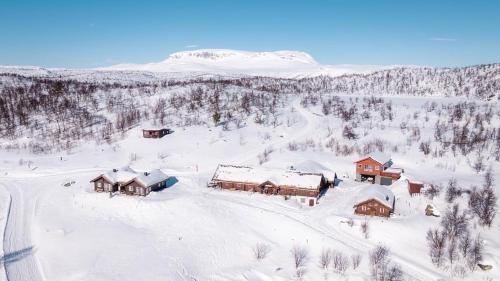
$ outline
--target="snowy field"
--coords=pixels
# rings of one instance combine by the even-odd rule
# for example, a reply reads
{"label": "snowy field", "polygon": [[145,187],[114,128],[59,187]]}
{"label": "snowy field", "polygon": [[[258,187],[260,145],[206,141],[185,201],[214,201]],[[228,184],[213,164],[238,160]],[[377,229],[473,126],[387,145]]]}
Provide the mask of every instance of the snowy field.
{"label": "snowy field", "polygon": [[[444,200],[444,191],[432,200],[424,196],[409,197],[405,177],[445,186],[452,176],[465,188],[482,185],[483,172],[476,173],[471,166],[473,159],[459,155],[433,159],[419,151],[417,142],[407,146],[408,140],[397,125],[406,119],[419,125],[422,140],[432,138],[434,131],[432,115],[427,123],[423,117],[412,119],[415,111],[421,111],[426,102],[446,103],[456,101],[450,98],[406,98],[390,97],[396,121],[372,121],[360,124],[357,131],[364,136],[360,142],[372,138],[382,139],[401,149],[390,152],[396,167],[404,168],[403,178],[390,187],[396,196],[395,213],[389,219],[360,217],[352,214],[357,192],[370,184],[356,182],[353,162],[361,157],[357,154],[338,156],[325,144],[330,135],[342,140],[343,122],[336,117],[324,115],[319,105],[304,107],[298,98],[291,101],[281,114],[283,122],[275,127],[264,127],[251,122],[239,129],[224,130],[221,126],[194,126],[182,128],[172,128],[175,132],[160,139],[144,139],[139,125],[111,144],[85,143],[68,153],[33,155],[21,150],[0,151],[0,227],[5,228],[3,265],[9,281],[31,280],[72,281],[148,280],[193,281],[270,281],[295,280],[297,276],[291,252],[294,247],[306,248],[309,256],[303,280],[369,280],[369,251],[379,245],[386,245],[391,251],[391,260],[401,266],[407,280],[500,280],[500,226],[497,218],[490,229],[473,224],[473,233],[481,233],[485,248],[484,262],[493,265],[493,270],[468,272],[458,277],[452,268],[438,268],[431,263],[426,240],[427,229],[439,226],[440,218],[425,216],[425,207],[430,203],[443,215],[448,207]],[[213,189],[205,187],[219,163],[240,164],[286,169],[291,166],[306,168],[318,164],[336,173],[341,180],[338,187],[328,190],[315,207],[303,207],[295,201],[276,196]],[[112,197],[105,193],[94,193],[89,181],[104,171],[129,165],[136,170],[161,169],[179,181],[173,186],[143,198],[120,195]],[[349,267],[343,275],[319,266],[321,250],[328,248],[341,252],[350,257],[359,254],[363,257],[358,268]],[[267,245],[270,251],[264,259],[256,260],[252,249],[259,243]],[[485,159],[486,165],[491,165],[498,183],[499,162]],[[363,222],[368,222],[370,234],[366,238],[360,228]],[[272,151],[266,161],[258,160],[265,148]],[[457,199],[461,206],[467,206],[467,195]],[[498,128],[498,115],[493,121]],[[2,270],[0,280],[6,279]]]}

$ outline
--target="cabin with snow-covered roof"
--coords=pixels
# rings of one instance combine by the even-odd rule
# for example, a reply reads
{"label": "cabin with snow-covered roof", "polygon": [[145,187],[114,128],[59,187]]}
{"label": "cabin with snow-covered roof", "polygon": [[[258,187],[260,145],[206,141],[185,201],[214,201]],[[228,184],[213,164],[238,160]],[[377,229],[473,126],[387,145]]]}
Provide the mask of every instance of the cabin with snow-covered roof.
{"label": "cabin with snow-covered roof", "polygon": [[159,190],[166,187],[167,181],[169,176],[164,173],[159,169],[157,169],[149,172],[145,172],[137,176],[124,184],[121,189],[121,192],[130,195],[135,195],[144,196],[148,195],[152,191]]}
{"label": "cabin with snow-covered roof", "polygon": [[148,195],[151,191],[155,191],[166,187],[167,181],[170,177],[158,169],[149,172],[139,173],[128,167],[120,169],[113,169],[113,170],[102,174],[91,180],[90,182],[94,184],[94,190],[97,192],[116,192],[118,191],[123,194],[130,195],[137,195],[144,196]]}
{"label": "cabin with snow-covered roof", "polygon": [[318,173],[305,173],[297,171],[274,169],[229,165],[219,165],[214,174],[210,186],[224,189],[254,192],[271,195],[282,195],[288,197],[296,197],[300,203],[311,206],[316,204],[322,190],[328,187],[325,179],[323,175]]}
{"label": "cabin with snow-covered roof", "polygon": [[366,188],[357,194],[356,201],[355,205],[353,206],[355,210],[355,214],[373,216],[389,217],[394,210],[395,201],[395,197],[391,190],[385,187],[381,186],[377,186],[371,187],[366,187]]}
{"label": "cabin with snow-covered roof", "polygon": [[110,171],[104,173],[89,181],[94,184],[94,191],[99,192],[115,192],[119,190],[121,186],[132,179],[138,175],[134,170],[129,167],[125,167],[120,169],[114,169]]}
{"label": "cabin with snow-covered roof", "polygon": [[391,167],[393,163],[391,157],[380,152],[376,152],[355,162],[356,168],[356,181],[365,181],[367,180],[377,184],[386,185],[390,185],[401,177],[402,169],[394,168]]}
{"label": "cabin with snow-covered roof", "polygon": [[172,133],[172,132],[170,129],[166,128],[150,128],[146,129],[143,129],[143,137],[146,138],[161,138],[166,135]]}

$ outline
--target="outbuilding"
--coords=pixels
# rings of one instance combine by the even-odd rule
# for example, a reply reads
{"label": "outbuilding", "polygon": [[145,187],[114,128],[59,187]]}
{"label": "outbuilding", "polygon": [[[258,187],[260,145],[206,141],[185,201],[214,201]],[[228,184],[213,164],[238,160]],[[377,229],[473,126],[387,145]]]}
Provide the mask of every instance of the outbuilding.
{"label": "outbuilding", "polygon": [[171,129],[165,128],[150,128],[148,129],[143,129],[143,137],[146,138],[161,138],[166,135],[172,133]]}
{"label": "outbuilding", "polygon": [[414,196],[412,195],[420,194],[422,187],[423,189],[423,184],[422,182],[408,179],[408,190],[410,194],[410,195]]}

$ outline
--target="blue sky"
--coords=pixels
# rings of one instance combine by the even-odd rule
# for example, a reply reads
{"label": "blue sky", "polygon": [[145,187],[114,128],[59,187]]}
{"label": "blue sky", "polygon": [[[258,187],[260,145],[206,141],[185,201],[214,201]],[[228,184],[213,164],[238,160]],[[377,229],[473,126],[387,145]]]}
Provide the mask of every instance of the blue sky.
{"label": "blue sky", "polygon": [[308,52],[322,64],[406,64],[440,66],[458,66],[485,63],[500,62],[500,0],[416,0],[412,1],[396,0],[266,1],[240,1],[236,0],[200,1],[191,0],[177,1],[134,1],[126,0],[46,1],[0,0],[0,65],[36,65],[48,67],[95,67],[125,62],[140,63],[162,61],[172,52],[201,48],[225,48],[256,51],[295,50]]}

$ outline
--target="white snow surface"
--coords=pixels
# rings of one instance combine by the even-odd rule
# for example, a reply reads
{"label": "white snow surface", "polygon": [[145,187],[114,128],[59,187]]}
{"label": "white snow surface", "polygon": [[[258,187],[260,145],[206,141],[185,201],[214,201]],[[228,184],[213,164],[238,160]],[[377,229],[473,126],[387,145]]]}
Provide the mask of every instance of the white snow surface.
{"label": "white snow surface", "polygon": [[306,189],[317,189],[321,183],[322,175],[320,174],[303,173],[299,171],[295,171],[276,169],[242,166],[228,165],[219,165],[213,177],[214,180],[229,181],[251,183],[255,183],[260,184],[269,181],[278,186],[294,186]]}
{"label": "white snow surface", "polygon": [[[266,128],[249,121],[245,127],[227,131],[220,127],[196,126],[174,129],[175,133],[160,139],[145,139],[139,126],[132,128],[114,143],[106,144],[87,143],[70,151],[45,155],[35,155],[22,150],[0,151],[0,221],[4,230],[2,263],[9,281],[139,281],[187,281],[274,281],[295,280],[296,274],[290,250],[297,245],[306,247],[310,256],[303,281],[330,280],[369,281],[369,251],[378,245],[385,245],[391,250],[391,260],[401,266],[407,280],[434,281],[452,280],[500,280],[500,234],[498,215],[490,229],[472,225],[470,230],[481,234],[485,247],[485,261],[494,266],[491,271],[468,272],[464,279],[459,279],[450,269],[434,267],[429,258],[426,237],[428,229],[439,227],[440,218],[424,216],[425,207],[430,203],[437,213],[444,214],[449,205],[444,201],[444,193],[433,199],[408,194],[406,177],[429,183],[445,184],[454,176],[463,188],[482,184],[482,175],[472,171],[469,159],[461,156],[442,158],[426,157],[414,147],[409,147],[399,125],[430,98],[392,97],[393,109],[402,120],[379,121],[385,127],[358,124],[372,136],[388,140],[400,149],[391,153],[394,164],[405,169],[404,175],[389,188],[395,196],[395,212],[389,219],[353,215],[353,206],[357,196],[378,185],[355,182],[355,162],[360,155],[338,156],[324,145],[309,149],[292,151],[286,148],[289,142],[304,142],[309,139],[324,140],[329,128],[340,141],[343,124],[337,117],[322,115],[320,106],[305,108],[294,101],[281,113],[292,122]],[[336,171],[341,181],[338,186],[328,190],[314,207],[304,207],[293,200],[253,193],[213,189],[205,187],[219,163],[232,163],[244,166],[258,166],[258,156],[268,146],[275,150],[262,168],[279,169],[303,162],[302,168],[318,168]],[[89,181],[105,171],[124,166],[139,171],[159,169],[178,180],[174,185],[144,197],[119,195],[110,198],[108,194],[94,192]],[[318,260],[323,248],[330,248],[348,255],[360,254],[363,258],[358,269],[349,268],[345,276],[318,268]],[[271,250],[265,259],[257,262],[252,250],[257,243],[267,244]],[[433,136],[433,126],[422,118],[417,120],[424,140]],[[370,236],[365,238],[358,227],[365,221],[369,222]],[[467,207],[467,194],[456,199],[462,209]],[[500,164],[491,160],[497,182]],[[438,103],[451,101],[443,98],[433,98]],[[132,152],[138,156],[132,161],[130,157]],[[351,219],[355,222],[352,228],[347,222]]]}

